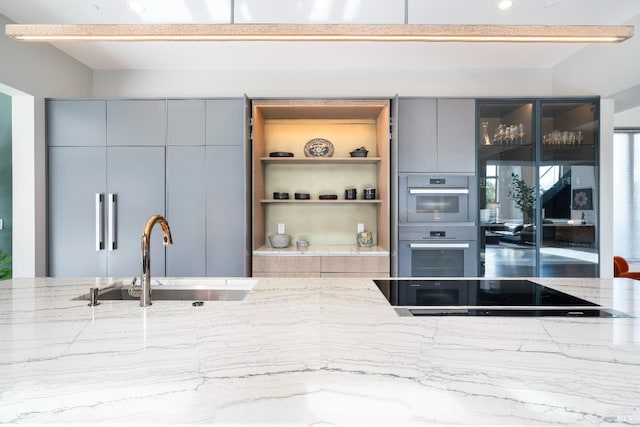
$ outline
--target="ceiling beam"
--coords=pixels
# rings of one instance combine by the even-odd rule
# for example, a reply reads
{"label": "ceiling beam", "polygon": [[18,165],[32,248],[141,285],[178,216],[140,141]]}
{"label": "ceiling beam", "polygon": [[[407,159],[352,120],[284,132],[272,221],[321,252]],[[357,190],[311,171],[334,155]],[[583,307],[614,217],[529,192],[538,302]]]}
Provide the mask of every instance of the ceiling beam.
{"label": "ceiling beam", "polygon": [[611,43],[622,42],[634,36],[634,26],[552,25],[455,25],[369,24],[365,25],[339,24],[115,24],[43,25],[7,24],[4,33],[15,40],[39,42],[87,42],[182,41],[323,41],[352,42],[356,41],[425,42],[510,42],[533,43]]}

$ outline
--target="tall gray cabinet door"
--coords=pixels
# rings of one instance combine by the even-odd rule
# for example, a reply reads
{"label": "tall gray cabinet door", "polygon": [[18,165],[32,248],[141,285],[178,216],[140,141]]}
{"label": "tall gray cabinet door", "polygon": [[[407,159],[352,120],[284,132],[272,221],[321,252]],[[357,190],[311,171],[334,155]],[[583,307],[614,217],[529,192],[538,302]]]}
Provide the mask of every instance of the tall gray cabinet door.
{"label": "tall gray cabinet door", "polygon": [[106,275],[106,251],[100,248],[100,240],[106,237],[102,231],[103,224],[100,220],[103,213],[102,203],[95,197],[104,197],[106,186],[106,147],[48,147],[48,275],[52,277],[89,277]]}
{"label": "tall gray cabinet door", "polygon": [[206,141],[206,145],[244,145],[245,141],[244,132],[246,123],[245,112],[245,99],[241,98],[234,99],[212,99],[206,100],[206,126],[207,130]]}
{"label": "tall gray cabinet door", "polygon": [[445,172],[463,172],[474,173],[476,168],[475,129],[475,99],[437,99],[437,111],[438,123],[437,127],[438,141],[438,170]]}
{"label": "tall gray cabinet door", "polygon": [[436,110],[436,100],[429,98],[399,98],[398,103],[398,172],[429,172],[438,170]]}
{"label": "tall gray cabinet door", "polygon": [[[165,147],[107,147],[107,193],[116,196],[114,207],[108,197],[107,208],[115,211],[113,216],[107,215],[108,228],[113,231],[115,250],[108,250],[108,262],[107,271],[109,276],[126,277],[139,276],[141,271],[141,236],[147,220],[154,214],[164,214],[165,198]],[[151,268],[152,276],[165,276],[165,251],[162,241],[161,228],[156,224],[151,239]],[[107,247],[112,245],[111,239],[107,238]]]}
{"label": "tall gray cabinet door", "polygon": [[247,273],[245,247],[246,238],[245,183],[245,158],[243,146],[206,146],[207,178],[207,276],[245,277]]}
{"label": "tall gray cabinet door", "polygon": [[166,139],[166,104],[164,100],[108,100],[106,113],[107,121],[107,146],[164,146]]}
{"label": "tall gray cabinet door", "polygon": [[[175,243],[167,248],[167,277],[206,277],[206,221],[205,146],[168,146],[167,151],[166,179],[167,185],[167,216]],[[216,184],[224,186],[226,182]]]}

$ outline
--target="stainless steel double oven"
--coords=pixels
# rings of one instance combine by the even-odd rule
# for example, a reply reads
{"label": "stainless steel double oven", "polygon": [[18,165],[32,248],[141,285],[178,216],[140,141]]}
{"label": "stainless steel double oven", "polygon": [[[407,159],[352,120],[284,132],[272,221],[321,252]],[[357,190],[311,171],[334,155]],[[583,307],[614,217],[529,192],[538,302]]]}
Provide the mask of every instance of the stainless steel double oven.
{"label": "stainless steel double oven", "polygon": [[473,214],[477,201],[475,189],[475,177],[471,175],[460,175],[411,174],[399,176],[398,245],[398,275],[402,277],[474,277],[478,275],[477,258],[477,229]]}

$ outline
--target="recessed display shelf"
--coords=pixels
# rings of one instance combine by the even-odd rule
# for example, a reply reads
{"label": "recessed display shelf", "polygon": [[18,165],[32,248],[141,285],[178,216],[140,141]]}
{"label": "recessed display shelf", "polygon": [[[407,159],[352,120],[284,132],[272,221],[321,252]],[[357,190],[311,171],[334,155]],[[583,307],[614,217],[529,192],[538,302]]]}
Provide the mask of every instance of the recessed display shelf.
{"label": "recessed display shelf", "polygon": [[332,157],[327,158],[313,157],[261,157],[261,162],[275,164],[290,164],[295,163],[299,164],[306,163],[334,163],[338,164],[342,163],[347,164],[373,164],[378,163],[383,159],[380,157]]}
{"label": "recessed display shelf", "polygon": [[369,200],[348,200],[344,199],[340,200],[331,200],[307,199],[305,200],[287,199],[280,200],[276,199],[262,199],[260,203],[289,203],[312,204],[379,204],[383,201],[379,199]]}

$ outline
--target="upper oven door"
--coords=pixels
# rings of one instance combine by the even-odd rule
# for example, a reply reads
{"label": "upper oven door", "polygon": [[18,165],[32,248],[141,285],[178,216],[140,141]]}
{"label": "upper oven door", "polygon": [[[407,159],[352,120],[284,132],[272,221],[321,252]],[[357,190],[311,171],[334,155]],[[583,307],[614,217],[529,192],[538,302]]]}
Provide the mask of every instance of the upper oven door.
{"label": "upper oven door", "polygon": [[469,176],[445,176],[417,175],[415,176],[408,176],[405,182],[404,195],[407,222],[469,222],[469,216]]}
{"label": "upper oven door", "polygon": [[407,218],[409,222],[465,222],[469,221],[469,188],[408,188],[407,207]]}

